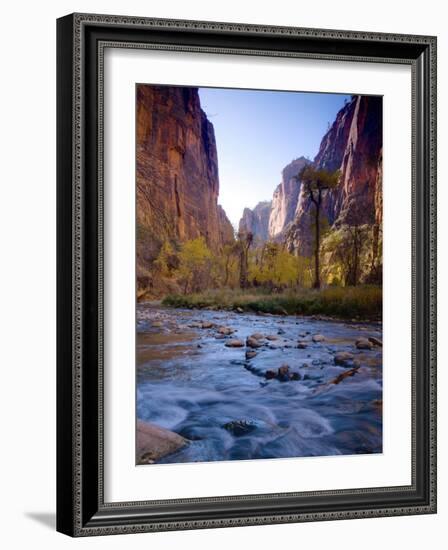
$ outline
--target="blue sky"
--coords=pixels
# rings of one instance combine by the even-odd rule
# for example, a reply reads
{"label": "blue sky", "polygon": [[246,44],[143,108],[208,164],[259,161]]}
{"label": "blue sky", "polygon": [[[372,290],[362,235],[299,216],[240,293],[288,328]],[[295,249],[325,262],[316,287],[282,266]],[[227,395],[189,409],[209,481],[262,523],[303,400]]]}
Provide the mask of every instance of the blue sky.
{"label": "blue sky", "polygon": [[349,95],[290,92],[243,90],[210,88],[199,88],[201,106],[214,126],[217,144],[220,182],[219,202],[224,208],[232,224],[237,225],[245,207],[253,208],[260,201],[271,200],[274,189],[281,182],[281,170],[296,157],[305,156],[313,159],[317,153],[322,138],[346,99],[350,99]]}

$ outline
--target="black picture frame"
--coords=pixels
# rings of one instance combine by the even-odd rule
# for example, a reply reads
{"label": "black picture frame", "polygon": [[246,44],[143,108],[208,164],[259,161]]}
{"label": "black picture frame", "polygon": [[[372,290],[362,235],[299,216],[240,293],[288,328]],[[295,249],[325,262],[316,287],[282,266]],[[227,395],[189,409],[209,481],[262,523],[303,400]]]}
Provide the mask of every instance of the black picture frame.
{"label": "black picture frame", "polygon": [[[432,513],[436,512],[436,37],[173,20],[73,13],[57,21],[57,355],[57,530],[72,537],[180,529],[189,529]],[[103,385],[103,268],[102,105],[103,51],[111,42],[118,47],[139,48],[143,45],[192,51],[297,57],[384,63],[405,63],[412,67],[412,122],[413,134],[412,175],[413,208],[412,263],[412,484],[407,486],[225,497],[182,499],[159,502],[149,501],[110,503],[104,502],[102,471]]]}

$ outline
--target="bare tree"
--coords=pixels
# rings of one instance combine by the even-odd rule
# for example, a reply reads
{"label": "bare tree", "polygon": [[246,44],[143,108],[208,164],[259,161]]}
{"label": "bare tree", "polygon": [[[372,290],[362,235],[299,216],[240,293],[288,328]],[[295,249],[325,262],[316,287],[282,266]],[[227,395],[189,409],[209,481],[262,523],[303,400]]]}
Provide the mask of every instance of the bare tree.
{"label": "bare tree", "polygon": [[320,260],[319,260],[321,236],[321,210],[323,198],[327,191],[334,188],[338,185],[340,173],[339,171],[331,172],[323,169],[318,170],[307,164],[300,172],[297,177],[302,183],[303,188],[308,198],[314,206],[314,220],[315,242],[314,252],[315,270],[313,287],[318,289],[321,285],[320,274]]}
{"label": "bare tree", "polygon": [[253,242],[254,237],[252,232],[240,232],[238,235],[238,240],[240,251],[240,286],[243,290],[248,287],[248,265],[249,249]]}

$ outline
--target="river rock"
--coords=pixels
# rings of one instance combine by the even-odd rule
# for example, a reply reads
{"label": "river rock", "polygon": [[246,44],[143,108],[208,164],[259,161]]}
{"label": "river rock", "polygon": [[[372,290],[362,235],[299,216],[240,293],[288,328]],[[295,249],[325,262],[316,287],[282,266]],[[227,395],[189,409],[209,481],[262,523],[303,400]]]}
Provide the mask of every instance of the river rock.
{"label": "river rock", "polygon": [[254,358],[257,354],[257,352],[253,350],[247,350],[245,354],[246,359],[250,360],[250,359]]}
{"label": "river rock", "polygon": [[235,420],[228,422],[222,426],[225,429],[237,437],[245,435],[253,431],[257,427],[254,421],[246,420]]}
{"label": "river rock", "polygon": [[354,355],[353,354],[348,352],[343,351],[335,354],[334,359],[334,363],[337,365],[342,366],[346,366],[353,361],[354,357]]}
{"label": "river rock", "polygon": [[137,450],[137,463],[141,464],[152,463],[184,447],[189,442],[185,438],[167,429],[139,420],[137,422],[136,442]]}
{"label": "river rock", "polygon": [[382,341],[375,337],[372,337],[372,336],[367,339],[374,345],[380,347],[382,347]]}
{"label": "river rock", "polygon": [[256,339],[256,340],[260,340],[264,339],[264,335],[261,333],[254,333],[249,337]]}
{"label": "river rock", "polygon": [[227,336],[232,334],[236,331],[230,327],[224,326],[222,326],[218,328],[217,332],[220,334]]}
{"label": "river rock", "polygon": [[272,379],[276,378],[277,374],[274,370],[267,370],[265,374],[265,378],[269,380]]}
{"label": "river rock", "polygon": [[227,341],[225,344],[226,347],[230,347],[235,348],[242,347],[244,346],[244,342],[241,340],[237,339],[234,339]]}
{"label": "river rock", "polygon": [[366,338],[362,337],[362,338],[357,339],[355,344],[358,349],[368,350],[372,349],[373,345],[371,341],[370,341]]}
{"label": "river rock", "polygon": [[262,346],[262,345],[259,341],[259,340],[252,337],[248,337],[246,340],[246,345],[249,347],[254,348],[258,348]]}
{"label": "river rock", "polygon": [[159,328],[163,326],[163,323],[159,321],[155,321],[151,323],[151,326],[154,328]]}
{"label": "river rock", "polygon": [[271,341],[278,340],[278,336],[276,335],[270,334],[269,333],[266,337],[267,340]]}
{"label": "river rock", "polygon": [[212,322],[208,321],[204,321],[203,323],[202,321],[201,328],[204,329],[209,329],[214,327],[216,325]]}
{"label": "river rock", "polygon": [[238,313],[243,313],[244,311],[241,307],[237,307],[236,310]]}
{"label": "river rock", "polygon": [[329,384],[338,384],[344,380],[345,378],[354,376],[358,370],[359,368],[360,367],[356,367],[342,373],[330,381]]}
{"label": "river rock", "polygon": [[289,365],[285,364],[283,364],[278,370],[278,374],[277,376],[280,381],[288,381],[290,378],[290,374],[289,369],[290,369]]}
{"label": "river rock", "polygon": [[321,334],[315,334],[317,335],[313,335],[312,340],[317,343],[321,342],[325,340],[325,337]]}
{"label": "river rock", "polygon": [[300,349],[306,349],[308,345],[307,342],[299,341],[297,345],[297,348]]}

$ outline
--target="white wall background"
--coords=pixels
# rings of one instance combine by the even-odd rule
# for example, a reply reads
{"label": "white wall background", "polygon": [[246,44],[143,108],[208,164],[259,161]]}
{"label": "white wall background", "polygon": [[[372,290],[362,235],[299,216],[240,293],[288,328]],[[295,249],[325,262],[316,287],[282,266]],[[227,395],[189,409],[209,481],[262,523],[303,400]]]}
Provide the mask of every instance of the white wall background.
{"label": "white wall background", "polygon": [[[75,11],[285,25],[439,35],[439,51],[439,281],[448,279],[447,242],[442,208],[448,200],[447,173],[444,156],[448,148],[446,98],[448,94],[446,11],[441,0],[404,1],[376,0],[365,5],[358,0],[298,2],[285,0],[248,2],[229,0],[214,2],[203,0],[170,0],[152,3],[141,0],[60,0],[56,3],[27,1],[6,3],[2,9],[0,112],[1,145],[0,180],[0,343],[0,399],[1,417],[0,488],[1,524],[0,539],[4,548],[95,548],[141,547],[194,549],[255,547],[259,550],[276,546],[376,550],[397,545],[410,550],[424,547],[441,548],[448,518],[448,428],[448,400],[444,398],[448,383],[443,344],[447,326],[440,314],[439,377],[439,513],[435,516],[420,516],[321,523],[151,534],[73,540],[54,532],[55,490],[55,95],[55,18]],[[439,312],[448,307],[446,287],[439,286]]]}

